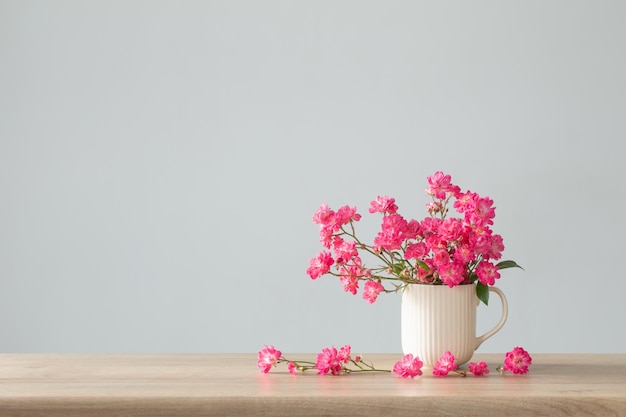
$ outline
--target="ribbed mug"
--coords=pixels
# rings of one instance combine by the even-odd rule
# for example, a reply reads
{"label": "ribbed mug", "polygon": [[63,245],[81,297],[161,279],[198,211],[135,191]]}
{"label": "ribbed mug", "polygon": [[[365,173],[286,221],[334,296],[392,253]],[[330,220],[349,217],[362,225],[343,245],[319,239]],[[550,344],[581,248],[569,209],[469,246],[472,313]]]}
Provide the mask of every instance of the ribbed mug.
{"label": "ribbed mug", "polygon": [[508,313],[508,305],[505,295],[500,289],[490,286],[489,291],[494,292],[500,297],[502,305],[502,316],[496,326],[481,336],[476,337],[476,313],[479,300],[476,295],[476,284],[461,285],[450,288],[444,285],[410,284],[403,288],[401,306],[401,331],[402,347],[404,354],[410,353],[420,358],[424,364],[424,368],[433,368],[443,353],[450,351],[455,357],[457,365],[462,365],[469,361],[478,347],[486,340],[500,330],[506,321]]}

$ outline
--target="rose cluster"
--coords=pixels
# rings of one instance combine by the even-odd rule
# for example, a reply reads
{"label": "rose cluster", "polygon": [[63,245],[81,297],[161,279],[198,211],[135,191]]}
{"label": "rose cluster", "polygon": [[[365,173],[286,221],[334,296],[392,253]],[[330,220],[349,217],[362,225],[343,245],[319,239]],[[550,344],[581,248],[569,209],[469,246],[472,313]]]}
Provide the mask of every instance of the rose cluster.
{"label": "rose cluster", "polygon": [[[410,354],[404,355],[402,359],[395,363],[392,370],[378,369],[372,364],[365,362],[361,355],[351,356],[351,345],[345,345],[338,350],[334,346],[325,348],[318,354],[315,362],[290,360],[284,357],[281,352],[270,345],[265,345],[258,353],[257,365],[263,373],[268,373],[275,365],[287,361],[289,373],[296,374],[314,369],[321,375],[337,375],[358,372],[392,372],[401,378],[412,378],[423,375],[422,369],[423,363],[419,358]],[[502,373],[506,371],[516,374],[527,374],[533,361],[528,352],[520,347],[516,347],[511,351],[506,353],[503,365],[496,369]],[[452,371],[466,377],[466,371],[459,370],[454,355],[447,350],[439,359],[435,365],[432,372],[434,376],[448,376]],[[489,374],[489,367],[484,361],[476,362],[469,362],[468,371],[475,376],[481,376]]]}
{"label": "rose cluster", "polygon": [[313,369],[317,370],[317,374],[324,375],[328,374],[337,375],[355,372],[390,372],[377,369],[371,364],[366,363],[360,355],[351,356],[351,345],[345,345],[338,350],[333,346],[329,348],[326,347],[318,354],[315,362],[299,360],[295,361],[290,360],[283,357],[282,352],[276,349],[272,346],[265,345],[258,353],[258,359],[257,364],[263,373],[268,373],[272,367],[282,362],[287,362],[289,372],[295,374]]}
{"label": "rose cluster", "polygon": [[[345,291],[355,295],[363,282],[363,298],[369,303],[374,303],[381,292],[394,292],[408,284],[442,284],[450,287],[477,282],[477,293],[500,278],[499,269],[519,266],[513,261],[493,262],[501,259],[504,248],[502,236],[492,231],[495,208],[491,199],[470,191],[463,191],[451,182],[451,176],[439,171],[427,178],[428,186],[425,191],[433,200],[426,205],[428,216],[421,220],[407,219],[400,214],[394,198],[380,196],[370,203],[369,212],[383,215],[381,228],[371,245],[363,243],[356,235],[355,224],[362,218],[355,207],[344,206],[335,211],[324,202],[313,215],[313,222],[319,225],[320,240],[325,249],[310,260],[307,273],[313,280],[327,274],[339,277]],[[366,267],[361,259],[364,253],[378,258],[381,264],[373,268]],[[448,217],[450,203],[459,216]],[[385,287],[383,282],[391,283],[393,288]]]}

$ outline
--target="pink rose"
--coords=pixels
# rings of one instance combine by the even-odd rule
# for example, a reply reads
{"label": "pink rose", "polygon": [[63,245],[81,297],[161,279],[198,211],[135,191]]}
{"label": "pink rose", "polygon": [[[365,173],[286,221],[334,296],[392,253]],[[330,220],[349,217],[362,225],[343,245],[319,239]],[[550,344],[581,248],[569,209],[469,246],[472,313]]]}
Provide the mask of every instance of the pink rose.
{"label": "pink rose", "polygon": [[392,214],[397,213],[398,207],[395,203],[395,199],[385,196],[378,196],[376,200],[372,201],[370,204],[369,213],[375,213]]}
{"label": "pink rose", "polygon": [[447,264],[441,265],[437,267],[437,271],[442,282],[451,288],[461,284],[465,278],[465,270],[464,265],[454,262],[450,262]]}
{"label": "pink rose", "polygon": [[465,193],[457,195],[453,206],[457,212],[461,214],[473,211],[476,204],[476,200],[479,198],[478,194],[474,193],[470,191],[465,192]]}
{"label": "pink rose", "polygon": [[516,347],[511,351],[506,353],[504,364],[504,369],[511,372],[515,374],[524,374],[528,373],[529,367],[532,363],[532,359],[527,351],[520,347]]}
{"label": "pink rose", "polygon": [[405,252],[405,259],[411,259],[418,258],[420,259],[424,257],[428,254],[428,248],[424,242],[413,243],[408,245]]}
{"label": "pink rose", "polygon": [[489,374],[489,370],[487,364],[483,361],[481,361],[477,363],[471,362],[469,366],[469,371],[476,376],[480,376]]}
{"label": "pink rose", "polygon": [[463,226],[460,220],[456,218],[446,218],[440,226],[438,230],[438,234],[445,240],[449,242],[453,242],[459,240],[462,236],[464,231]]}
{"label": "pink rose", "polygon": [[382,229],[377,235],[374,240],[375,246],[388,250],[396,250],[400,249],[403,242],[407,239],[408,223],[400,214],[391,214],[383,218]]}
{"label": "pink rose", "polygon": [[457,369],[457,366],[455,362],[455,358],[450,351],[446,351],[439,359],[436,363],[433,370],[433,375],[440,376],[444,376],[448,375],[448,373]]}
{"label": "pink rose", "polygon": [[426,237],[437,232],[440,226],[443,221],[441,219],[437,218],[425,217],[420,224],[422,230],[422,234]]}
{"label": "pink rose", "polygon": [[502,258],[502,252],[504,249],[503,239],[501,235],[494,234],[490,236],[489,242],[489,246],[485,252],[485,259],[494,259],[496,260]]}
{"label": "pink rose", "polygon": [[356,242],[352,241],[345,241],[339,236],[335,236],[332,242],[337,264],[343,264],[349,262],[353,257],[358,256],[358,252],[356,248]]}
{"label": "pink rose", "polygon": [[495,208],[493,205],[494,201],[487,197],[484,198],[479,198],[475,201],[475,205],[473,211],[469,214],[471,214],[471,223],[483,225],[493,225],[493,218],[495,218]]}
{"label": "pink rose", "polygon": [[325,274],[329,271],[331,266],[333,265],[334,261],[330,253],[323,251],[315,257],[310,260],[310,265],[306,272],[312,279],[316,279],[320,276]]}
{"label": "pink rose", "polygon": [[486,261],[481,261],[476,270],[476,274],[478,277],[480,282],[485,285],[495,285],[495,280],[500,278],[500,274],[498,270],[497,266],[490,262]]}
{"label": "pink rose", "polygon": [[368,280],[365,284],[363,293],[363,297],[367,302],[371,304],[375,302],[379,294],[384,291],[384,288],[380,282],[371,280]]}
{"label": "pink rose", "polygon": [[340,281],[342,284],[345,292],[349,292],[354,295],[357,293],[359,286],[359,280],[355,274],[352,271],[355,266],[352,266],[347,269],[344,268],[341,276]]}
{"label": "pink rose", "polygon": [[297,374],[298,373],[298,369],[294,362],[289,362],[288,365],[288,369],[289,373],[293,374]]}
{"label": "pink rose", "polygon": [[424,363],[417,357],[414,358],[412,354],[406,354],[402,360],[395,363],[393,368],[393,372],[403,378],[413,378],[422,375],[421,369]]}
{"label": "pink rose", "polygon": [[340,226],[347,224],[351,221],[360,221],[361,215],[356,212],[356,207],[349,207],[348,205],[339,208],[336,214],[336,223]]}
{"label": "pink rose", "polygon": [[327,203],[323,203],[315,212],[313,218],[313,223],[321,225],[327,225],[334,222],[334,218],[335,214],[333,210],[329,208]]}
{"label": "pink rose", "polygon": [[460,192],[460,188],[456,186],[451,183],[451,176],[447,175],[440,171],[436,171],[432,176],[426,177],[429,185],[426,189],[426,193],[438,199],[445,199],[447,193],[452,193],[450,194],[455,195]]}
{"label": "pink rose", "polygon": [[414,219],[408,221],[407,226],[405,233],[407,239],[421,239],[422,235],[422,231],[420,222]]}
{"label": "pink rose", "polygon": [[273,365],[274,367],[278,362],[282,355],[281,351],[275,349],[274,346],[269,345],[265,345],[258,353],[258,360],[257,364],[263,373],[268,373]]}
{"label": "pink rose", "polygon": [[454,261],[465,264],[469,262],[474,259],[475,255],[474,254],[474,250],[468,245],[464,244],[457,247],[453,254]]}
{"label": "pink rose", "polygon": [[323,348],[321,353],[318,354],[315,366],[318,371],[318,374],[323,375],[328,374],[329,372],[333,375],[339,375],[343,369],[340,358],[338,356],[338,350],[333,346],[330,348]]}
{"label": "pink rose", "polygon": [[340,362],[347,363],[350,361],[351,350],[351,346],[349,345],[343,345],[345,346],[341,347],[338,353],[337,357]]}

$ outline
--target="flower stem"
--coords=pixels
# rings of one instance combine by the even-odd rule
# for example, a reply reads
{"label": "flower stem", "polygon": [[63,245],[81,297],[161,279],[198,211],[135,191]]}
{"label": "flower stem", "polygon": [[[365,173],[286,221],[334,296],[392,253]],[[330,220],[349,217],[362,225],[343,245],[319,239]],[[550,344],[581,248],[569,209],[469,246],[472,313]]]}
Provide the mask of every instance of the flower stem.
{"label": "flower stem", "polygon": [[391,371],[392,370],[382,369],[374,369],[376,368],[368,369],[357,369],[359,370],[349,369],[347,368],[345,369],[347,373],[351,373],[370,372],[383,372],[390,373]]}

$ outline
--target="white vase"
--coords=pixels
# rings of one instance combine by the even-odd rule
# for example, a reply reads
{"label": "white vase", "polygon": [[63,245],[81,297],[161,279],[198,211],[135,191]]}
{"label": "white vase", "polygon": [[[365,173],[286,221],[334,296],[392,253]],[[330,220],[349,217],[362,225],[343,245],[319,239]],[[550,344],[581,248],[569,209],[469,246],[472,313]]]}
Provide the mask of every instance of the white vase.
{"label": "white vase", "polygon": [[433,368],[437,361],[445,351],[450,351],[455,357],[457,365],[462,365],[470,360],[475,350],[487,339],[500,330],[506,321],[508,313],[508,306],[506,298],[500,289],[493,287],[489,287],[489,291],[494,292],[500,297],[502,305],[502,317],[495,327],[481,336],[476,337],[476,312],[479,301],[476,295],[476,284],[461,285],[451,288],[444,285],[410,284],[403,289],[401,305],[401,329],[402,347],[404,354],[410,353],[420,358],[424,364],[424,368]]}

